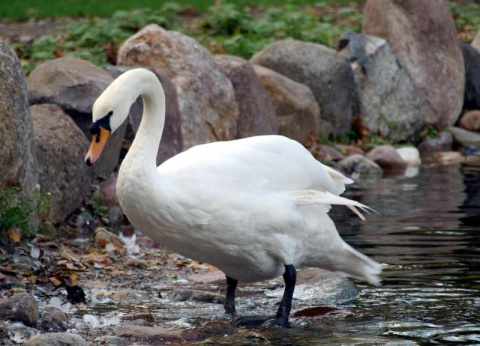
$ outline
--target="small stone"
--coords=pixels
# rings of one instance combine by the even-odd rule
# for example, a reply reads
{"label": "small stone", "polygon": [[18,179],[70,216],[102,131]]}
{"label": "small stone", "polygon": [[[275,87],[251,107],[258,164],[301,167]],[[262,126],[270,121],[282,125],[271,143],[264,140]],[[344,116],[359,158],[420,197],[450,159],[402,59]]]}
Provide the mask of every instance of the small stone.
{"label": "small stone", "polygon": [[27,346],[87,346],[87,342],[79,335],[71,333],[48,333],[46,334],[38,335],[28,340],[24,345]]}
{"label": "small stone", "polygon": [[480,146],[480,134],[474,132],[468,131],[458,127],[451,127],[450,130],[452,132],[454,140],[465,146],[472,145],[476,146]]}
{"label": "small stone", "polygon": [[459,126],[464,129],[469,131],[478,132],[480,129],[480,110],[473,110],[467,112],[463,114],[459,121]]}
{"label": "small stone", "polygon": [[388,145],[382,145],[377,147],[376,147],[367,153],[366,157],[374,162],[379,165],[382,169],[390,171],[403,171],[407,168],[407,164],[393,147]]}
{"label": "small stone", "polygon": [[401,157],[408,165],[409,166],[417,166],[421,165],[421,161],[420,154],[417,148],[413,147],[403,147],[401,148],[397,148],[396,150],[397,152]]}
{"label": "small stone", "polygon": [[113,177],[102,182],[99,187],[99,192],[96,196],[98,200],[96,201],[107,207],[119,206],[119,202],[116,193],[116,188],[117,178]]}
{"label": "small stone", "polygon": [[426,137],[418,146],[419,152],[438,152],[449,151],[452,149],[453,139],[452,133],[444,131],[445,132],[441,132],[439,136],[433,138],[431,137]]}
{"label": "small stone", "polygon": [[123,247],[124,243],[123,242],[118,236],[113,233],[102,227],[98,227],[95,231],[94,235],[94,239],[96,243],[103,247],[105,247],[109,244],[111,244],[116,247]]}
{"label": "small stone", "polygon": [[356,154],[347,157],[339,162],[340,167],[349,174],[355,174],[353,173],[359,174],[364,176],[377,177],[382,177],[383,172],[381,167],[371,160],[362,155]]}
{"label": "small stone", "polygon": [[123,213],[122,209],[118,206],[112,206],[108,211],[108,218],[111,226],[114,227],[121,225],[121,224],[123,220]]}
{"label": "small stone", "polygon": [[62,332],[66,331],[69,327],[68,322],[69,320],[67,315],[63,311],[56,307],[50,306],[46,306],[43,310],[40,315],[39,327],[42,331],[47,332]]}

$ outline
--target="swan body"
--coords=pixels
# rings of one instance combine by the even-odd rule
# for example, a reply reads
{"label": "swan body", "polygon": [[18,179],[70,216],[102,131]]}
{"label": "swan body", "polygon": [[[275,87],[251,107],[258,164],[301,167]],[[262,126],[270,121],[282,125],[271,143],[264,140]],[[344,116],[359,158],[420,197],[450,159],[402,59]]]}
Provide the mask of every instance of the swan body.
{"label": "swan body", "polygon": [[[117,194],[122,208],[132,224],[149,236],[184,256],[216,266],[226,274],[228,283],[226,310],[234,313],[234,292],[237,281],[254,282],[283,275],[293,295],[295,267],[301,264],[339,272],[378,285],[381,265],[355,250],[342,240],[328,214],[331,204],[344,204],[358,213],[356,207],[364,209],[364,205],[339,196],[351,180],[319,162],[300,144],[283,136],[270,135],[199,145],[179,154],[156,167],[155,160],[165,120],[165,98],[161,84],[153,73],[143,69],[133,69],[119,76],[96,101],[93,108],[92,145],[86,157],[87,164],[94,164],[110,135],[126,119],[130,107],[140,94],[144,100],[144,114],[136,137],[120,168],[117,184]],[[290,310],[288,296],[283,317],[277,314],[277,324],[285,324]]]}

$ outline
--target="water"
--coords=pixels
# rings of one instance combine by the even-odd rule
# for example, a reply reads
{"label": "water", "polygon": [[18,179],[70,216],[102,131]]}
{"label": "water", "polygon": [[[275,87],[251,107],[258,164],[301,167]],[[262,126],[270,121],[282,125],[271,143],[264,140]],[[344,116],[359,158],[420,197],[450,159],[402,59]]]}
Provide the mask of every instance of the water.
{"label": "water", "polygon": [[291,344],[302,345],[372,345],[389,344],[393,345],[480,344],[480,173],[463,169],[459,165],[445,166],[426,165],[413,177],[398,176],[372,181],[361,181],[351,188],[347,194],[378,211],[379,215],[370,215],[364,223],[336,208],[332,213],[340,233],[348,243],[380,262],[386,263],[382,287],[374,288],[359,283],[361,292],[358,298],[344,307],[341,314],[320,318],[304,328],[305,335],[290,335]]}

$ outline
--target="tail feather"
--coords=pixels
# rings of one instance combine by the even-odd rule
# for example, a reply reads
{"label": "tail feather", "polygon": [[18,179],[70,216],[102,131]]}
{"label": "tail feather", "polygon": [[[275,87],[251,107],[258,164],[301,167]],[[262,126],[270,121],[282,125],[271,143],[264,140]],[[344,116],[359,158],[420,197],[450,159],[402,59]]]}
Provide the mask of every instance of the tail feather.
{"label": "tail feather", "polygon": [[335,269],[346,275],[369,283],[376,286],[379,286],[381,282],[381,278],[378,276],[382,273],[383,265],[377,262],[352,248],[351,246],[345,243],[346,249],[345,256],[341,262],[337,264],[339,266]]}
{"label": "tail feather", "polygon": [[351,209],[356,214],[363,220],[365,220],[365,218],[357,208],[359,208],[363,211],[368,214],[370,210],[375,211],[371,208],[367,206],[356,201],[351,200],[346,198],[335,195],[329,192],[325,192],[314,190],[298,190],[289,192],[288,195],[294,200],[297,205],[327,204],[338,205],[344,205]]}

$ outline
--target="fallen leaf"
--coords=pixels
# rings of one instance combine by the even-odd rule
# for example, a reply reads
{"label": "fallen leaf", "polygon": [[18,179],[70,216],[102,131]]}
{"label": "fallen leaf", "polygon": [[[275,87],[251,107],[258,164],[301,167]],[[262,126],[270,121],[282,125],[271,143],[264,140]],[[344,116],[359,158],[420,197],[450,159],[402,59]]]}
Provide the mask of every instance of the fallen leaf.
{"label": "fallen leaf", "polygon": [[19,227],[13,226],[8,232],[8,237],[11,241],[16,242],[20,242],[21,240],[21,230]]}

